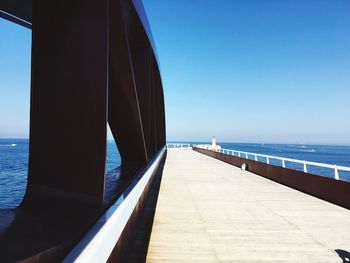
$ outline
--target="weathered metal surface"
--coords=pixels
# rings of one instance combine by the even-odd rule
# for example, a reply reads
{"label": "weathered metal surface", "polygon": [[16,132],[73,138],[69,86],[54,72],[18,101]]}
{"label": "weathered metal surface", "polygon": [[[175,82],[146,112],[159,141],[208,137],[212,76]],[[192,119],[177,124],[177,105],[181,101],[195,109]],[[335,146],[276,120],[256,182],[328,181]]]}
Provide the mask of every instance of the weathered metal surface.
{"label": "weathered metal surface", "polygon": [[[151,226],[150,225],[146,233],[142,233],[143,229],[140,229],[144,222],[140,221],[143,219],[143,214],[150,211],[145,211],[145,207],[146,203],[150,197],[150,195],[158,195],[160,182],[166,158],[166,154],[165,154],[158,168],[154,173],[144,192],[140,198],[136,207],[129,219],[127,224],[124,229],[107,262],[142,262],[145,260],[147,249],[145,251],[139,248],[141,244],[136,244],[136,242],[142,243],[141,248],[147,247],[149,240],[150,236]],[[151,212],[151,217],[153,222],[153,218],[155,210],[155,203],[153,209]],[[142,239],[136,240],[139,236],[139,235],[143,235]],[[152,224],[152,222],[148,223]]]}
{"label": "weathered metal surface", "polygon": [[241,168],[243,163],[246,163],[247,167],[246,169],[251,172],[285,185],[314,196],[338,205],[350,209],[350,183],[312,174],[281,167],[259,162],[221,153],[199,148],[192,148],[196,151],[215,158]]}
{"label": "weathered metal surface", "polygon": [[31,29],[32,17],[32,0],[1,0],[0,3],[0,17],[1,17],[10,21],[26,27]]}
{"label": "weathered metal surface", "polygon": [[[107,98],[108,54],[108,22],[106,18],[108,14],[108,1],[74,1],[74,3],[63,1],[57,2],[54,9],[50,10],[52,3],[38,0],[34,2],[33,11],[31,105],[30,120],[30,150],[27,194],[25,198],[26,203],[34,195],[39,195],[35,202],[46,202],[48,196],[57,194],[65,198],[69,196],[70,202],[78,194],[77,199],[101,206],[103,201],[105,160],[106,156]],[[64,12],[64,20],[61,19]]]}
{"label": "weathered metal surface", "polygon": [[[96,258],[101,262],[105,262],[109,259],[111,254],[117,243],[121,243],[122,246],[129,246],[129,242],[123,241],[122,232],[128,232],[136,230],[136,226],[129,229],[129,222],[132,215],[143,209],[140,204],[140,200],[147,197],[149,189],[153,184],[153,179],[155,174],[161,170],[159,168],[164,160],[167,148],[163,147],[152,160],[135,178],[124,190],[122,194],[118,199],[101,217],[72,250],[62,262],[67,263],[73,262],[80,263],[94,263]],[[138,216],[133,220],[140,220]]]}
{"label": "weathered metal surface", "polygon": [[[143,165],[147,162],[148,156],[144,135],[137,91],[130,47],[129,43],[133,40],[129,36],[132,24],[132,10],[126,1],[111,1],[110,12],[110,42],[109,63],[110,67],[109,82],[109,111],[108,120],[122,158],[122,164],[123,168],[130,166],[138,166]],[[122,7],[127,14],[121,15]]]}
{"label": "weathered metal surface", "polygon": [[[41,0],[31,1],[6,1],[0,2],[1,17],[20,24],[17,19],[32,24],[32,67],[30,129],[30,148],[28,182],[27,190],[22,204],[16,210],[0,211],[0,215],[3,219],[0,228],[0,258],[6,261],[24,260],[46,262],[60,261],[66,253],[83,235],[135,176],[165,144],[164,100],[158,63],[153,40],[141,1],[137,0],[88,0],[50,2]],[[118,182],[114,182],[114,189],[108,188],[108,197],[105,196],[105,171],[107,122],[108,121],[122,158],[121,176]]]}

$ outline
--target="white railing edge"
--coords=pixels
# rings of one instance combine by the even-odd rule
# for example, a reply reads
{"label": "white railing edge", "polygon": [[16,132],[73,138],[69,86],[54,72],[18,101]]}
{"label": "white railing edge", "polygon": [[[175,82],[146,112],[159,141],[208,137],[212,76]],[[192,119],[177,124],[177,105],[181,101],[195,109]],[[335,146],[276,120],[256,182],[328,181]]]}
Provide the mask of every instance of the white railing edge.
{"label": "white railing edge", "polygon": [[108,209],[75,247],[71,251],[65,258],[63,262],[67,263],[70,262],[106,262],[112,252],[114,247],[119,239],[132,213],[153,173],[154,170],[162,158],[167,147],[163,147],[154,161],[141,178],[137,178],[134,180],[138,180],[135,185],[131,184],[124,192],[127,195],[122,194],[114,204]]}
{"label": "white railing edge", "polygon": [[166,145],[168,149],[192,149],[192,147],[190,143],[167,143]]}
{"label": "white railing edge", "polygon": [[[230,153],[230,151],[233,156],[236,152],[238,156],[239,157],[249,159],[248,156],[255,156],[254,160],[260,162],[257,158],[258,157],[266,158],[266,161],[269,165],[270,159],[274,159],[282,161],[282,167],[286,168],[285,167],[285,161],[289,162],[303,164],[303,168],[304,172],[307,172],[307,165],[315,166],[325,168],[334,169],[334,175],[336,180],[339,180],[339,175],[338,171],[346,171],[350,172],[350,167],[336,165],[334,164],[328,164],[309,161],[295,159],[283,157],[274,156],[268,155],[249,152],[235,150],[222,148],[217,150],[218,152],[223,153],[229,154]],[[195,147],[201,148],[200,145],[192,145]],[[241,156],[242,154],[246,156]]]}

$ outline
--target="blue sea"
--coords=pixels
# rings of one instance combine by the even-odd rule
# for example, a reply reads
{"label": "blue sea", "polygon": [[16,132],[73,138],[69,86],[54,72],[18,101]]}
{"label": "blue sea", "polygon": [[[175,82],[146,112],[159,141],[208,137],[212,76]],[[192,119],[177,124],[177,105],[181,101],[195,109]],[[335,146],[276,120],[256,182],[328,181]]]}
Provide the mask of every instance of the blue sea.
{"label": "blue sea", "polygon": [[[15,208],[21,201],[25,192],[27,179],[28,161],[29,145],[27,139],[0,139],[0,208]],[[350,146],[318,145],[296,144],[263,144],[241,143],[218,143],[222,148],[242,151],[296,159],[337,165],[350,167]],[[121,161],[119,153],[115,145],[114,141],[108,141],[107,146],[107,151],[106,172],[111,171],[120,165]],[[308,172],[334,178],[334,170],[330,169],[308,166]],[[340,180],[350,181],[350,172],[343,172],[339,171]],[[300,165],[286,162],[286,166],[290,168],[302,171],[303,167]],[[271,159],[270,164],[281,165],[280,161]],[[197,143],[188,142],[192,144],[199,144]],[[258,160],[263,162],[265,160]]]}
{"label": "blue sea", "polygon": [[[23,198],[26,189],[28,165],[29,149],[29,143],[28,139],[0,139],[0,209],[11,208],[17,207]],[[119,166],[121,162],[120,156],[114,141],[107,141],[107,152],[106,171],[110,171]]]}

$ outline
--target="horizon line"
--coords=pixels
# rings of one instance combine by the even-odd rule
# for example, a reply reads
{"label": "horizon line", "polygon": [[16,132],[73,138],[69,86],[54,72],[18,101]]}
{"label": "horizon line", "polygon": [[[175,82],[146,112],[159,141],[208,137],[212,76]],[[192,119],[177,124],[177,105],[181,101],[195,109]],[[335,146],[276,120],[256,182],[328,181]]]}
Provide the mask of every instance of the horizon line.
{"label": "horizon line", "polygon": [[[240,144],[273,144],[277,145],[281,144],[298,145],[316,145],[335,146],[350,146],[350,143],[336,143],[312,142],[314,143],[306,142],[274,142],[268,141],[264,142],[240,141],[217,141],[217,144],[225,144],[229,143]],[[210,144],[210,140],[206,141],[202,140],[166,140],[166,143],[206,143]],[[0,137],[0,139],[5,139],[10,140],[8,139],[21,140],[29,140],[29,137]],[[106,141],[115,141],[114,138],[107,138]]]}

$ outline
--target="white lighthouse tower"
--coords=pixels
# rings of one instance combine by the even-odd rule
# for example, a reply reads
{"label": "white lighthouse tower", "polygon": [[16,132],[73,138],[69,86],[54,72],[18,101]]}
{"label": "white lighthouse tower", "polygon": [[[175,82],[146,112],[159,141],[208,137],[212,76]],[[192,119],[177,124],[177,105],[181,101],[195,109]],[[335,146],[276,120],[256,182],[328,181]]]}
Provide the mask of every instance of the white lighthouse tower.
{"label": "white lighthouse tower", "polygon": [[217,149],[216,141],[216,137],[214,135],[212,138],[211,149],[214,151],[218,150]]}

